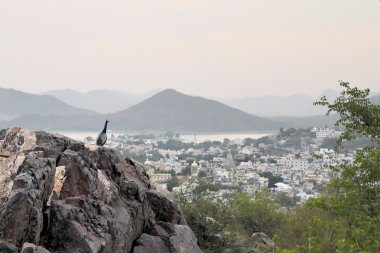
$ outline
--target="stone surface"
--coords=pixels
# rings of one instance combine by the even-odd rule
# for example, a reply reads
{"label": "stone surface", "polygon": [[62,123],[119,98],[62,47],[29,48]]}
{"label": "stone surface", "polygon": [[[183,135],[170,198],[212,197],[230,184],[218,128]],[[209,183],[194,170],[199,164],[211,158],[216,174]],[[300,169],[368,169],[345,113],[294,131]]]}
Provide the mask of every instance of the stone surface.
{"label": "stone surface", "polygon": [[[19,253],[19,252],[18,248],[14,245],[0,240],[0,253]],[[1,131],[0,133],[1,135]]]}
{"label": "stone surface", "polygon": [[27,242],[23,245],[21,253],[51,253],[51,252],[40,246],[37,246],[31,243],[27,243]]}
{"label": "stone surface", "polygon": [[[163,249],[157,252],[201,252],[195,237],[175,203],[154,188],[143,168],[127,158],[120,156],[110,149],[84,144],[59,135],[55,135],[42,132],[33,132],[18,128],[0,130],[0,241],[7,242],[10,248],[13,244],[18,251],[27,252],[97,252],[101,253],[138,252],[155,252],[149,250]],[[6,244],[0,244],[0,249]]]}
{"label": "stone surface", "polygon": [[137,240],[134,248],[133,253],[156,252],[166,252],[197,253],[202,252],[197,245],[197,240],[189,227],[185,225],[181,225],[165,222],[158,222],[155,226],[151,228],[150,234],[144,234]]}
{"label": "stone surface", "polygon": [[249,253],[254,253],[258,252],[263,253],[275,253],[276,249],[275,243],[271,240],[269,236],[262,232],[258,232],[251,235],[253,242],[255,248],[250,250]]}

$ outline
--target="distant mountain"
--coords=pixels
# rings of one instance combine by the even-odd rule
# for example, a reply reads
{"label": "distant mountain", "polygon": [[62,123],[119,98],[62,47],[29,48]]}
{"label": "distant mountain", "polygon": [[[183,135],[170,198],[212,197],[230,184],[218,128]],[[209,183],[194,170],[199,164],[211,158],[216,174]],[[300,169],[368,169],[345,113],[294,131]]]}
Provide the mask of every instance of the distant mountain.
{"label": "distant mountain", "polygon": [[113,120],[113,126],[119,129],[124,128],[130,129],[151,130],[165,130],[186,131],[209,132],[244,131],[265,131],[278,129],[281,124],[277,122],[260,117],[254,116],[218,102],[200,97],[191,96],[183,94],[171,89],[167,89],[136,105],[123,111],[114,114],[109,117]]}
{"label": "distant mountain", "polygon": [[103,115],[71,116],[64,116],[26,115],[6,123],[4,126],[17,125],[33,129],[87,130],[100,130],[106,117],[111,120],[109,127],[113,130],[164,131],[170,130],[184,132],[230,132],[253,131],[267,131],[276,130],[283,126],[281,123],[260,117],[254,116],[218,102],[199,97],[189,96],[170,89],[161,92],[130,108],[113,114]]}
{"label": "distant mountain", "polygon": [[61,90],[51,90],[44,93],[45,94],[51,95],[69,104],[77,107],[84,108],[96,111],[100,113],[111,113],[119,111],[134,105],[140,102],[154,94],[158,92],[157,90],[141,95],[132,94],[124,91],[108,90],[94,90],[84,93],[69,89],[65,89]]}
{"label": "distant mountain", "polygon": [[251,97],[240,99],[221,99],[220,101],[228,105],[248,113],[265,117],[287,116],[296,117],[305,117],[321,115],[325,114],[325,109],[321,107],[315,106],[314,107],[313,103],[323,96],[326,96],[328,100],[334,100],[338,95],[339,97],[339,92],[331,89],[327,89],[315,98],[302,94],[296,94],[289,96],[269,96]]}
{"label": "distant mountain", "polygon": [[332,101],[336,99],[340,94],[340,92],[336,90],[331,89],[327,89],[325,90],[318,96],[317,96],[316,100],[317,100],[322,97],[325,96],[326,96],[327,100]]}
{"label": "distant mountain", "polygon": [[[36,112],[34,115],[23,115],[9,122],[0,121],[0,127],[15,126],[21,126],[36,130],[100,130],[106,118],[111,120],[109,128],[116,131],[165,131],[170,130],[180,132],[237,132],[260,131],[275,131],[282,127],[286,128],[295,127],[332,126],[335,122],[338,116],[334,115],[327,117],[323,115],[318,116],[300,117],[275,117],[267,118],[254,116],[216,101],[194,96],[185,95],[174,90],[169,89],[161,92],[127,109],[111,114],[99,114],[89,113],[85,115],[73,114],[64,114],[50,115],[41,109],[41,113]],[[322,108],[324,114],[326,109]]]}
{"label": "distant mountain", "polygon": [[44,115],[32,114],[30,115],[24,115],[17,118],[13,120],[5,122],[0,122],[0,128],[2,128],[14,126],[18,126],[30,129],[31,130],[42,130],[46,131],[51,130],[69,130],[74,131],[99,130],[103,129],[104,121],[107,118],[103,115]]}
{"label": "distant mountain", "polygon": [[373,96],[370,98],[371,102],[376,104],[380,105],[380,95],[375,95],[377,96]]}
{"label": "distant mountain", "polygon": [[289,96],[274,96],[252,97],[242,99],[232,100],[223,100],[226,104],[239,109],[243,111],[248,113],[265,117],[284,116],[301,116],[320,115],[324,113],[324,109],[319,107],[313,106],[313,103],[316,99],[306,95],[300,94]]}
{"label": "distant mountain", "polygon": [[19,91],[12,89],[6,89],[0,88],[0,120],[9,120],[14,119],[20,116],[29,114],[52,115],[95,115],[96,112],[88,110],[78,108],[67,104],[59,100],[52,96],[46,95],[39,95],[31,94]]}
{"label": "distant mountain", "polygon": [[338,115],[337,114],[333,114],[328,116],[324,115],[311,116],[305,117],[293,117],[287,116],[271,117],[270,119],[274,120],[275,121],[280,122],[285,126],[287,126],[295,128],[299,128],[320,127],[326,127],[324,126],[332,127],[338,119]]}

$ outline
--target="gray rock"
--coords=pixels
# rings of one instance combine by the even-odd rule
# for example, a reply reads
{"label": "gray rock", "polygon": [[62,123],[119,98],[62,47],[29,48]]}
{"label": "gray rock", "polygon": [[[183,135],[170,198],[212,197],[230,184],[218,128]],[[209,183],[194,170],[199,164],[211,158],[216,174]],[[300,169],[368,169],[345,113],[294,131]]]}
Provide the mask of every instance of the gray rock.
{"label": "gray rock", "polygon": [[156,216],[156,220],[165,222],[169,222],[177,224],[186,224],[186,222],[182,213],[175,203],[160,193],[156,191],[150,191],[146,193],[146,195],[149,203]]}
{"label": "gray rock", "polygon": [[269,253],[274,253],[276,249],[275,243],[271,240],[269,236],[262,232],[258,232],[251,235],[254,245],[255,248],[250,250],[249,252],[256,253],[254,252]]}
{"label": "gray rock", "polygon": [[24,242],[21,253],[51,253],[51,252],[40,246],[37,246],[31,243],[26,242],[25,244]]}
{"label": "gray rock", "polygon": [[0,240],[0,253],[19,253],[19,252],[18,248],[14,245]]}
{"label": "gray rock", "polygon": [[197,240],[194,234],[190,228],[185,225],[181,225],[170,223],[162,222],[158,222],[150,232],[150,234],[143,234],[136,242],[133,253],[154,252],[183,253],[198,253],[202,252],[197,244]]}
{"label": "gray rock", "polygon": [[127,158],[117,155],[113,150],[81,143],[62,136],[16,128],[11,128],[0,131],[0,210],[0,239],[10,244],[0,243],[0,247],[11,249],[12,243],[17,251],[3,251],[7,252],[19,252],[24,244],[23,252],[70,252],[118,253],[123,252],[152,252],[156,249],[162,250],[156,252],[200,252],[195,236],[187,225],[182,213],[173,201],[155,190],[143,168]]}

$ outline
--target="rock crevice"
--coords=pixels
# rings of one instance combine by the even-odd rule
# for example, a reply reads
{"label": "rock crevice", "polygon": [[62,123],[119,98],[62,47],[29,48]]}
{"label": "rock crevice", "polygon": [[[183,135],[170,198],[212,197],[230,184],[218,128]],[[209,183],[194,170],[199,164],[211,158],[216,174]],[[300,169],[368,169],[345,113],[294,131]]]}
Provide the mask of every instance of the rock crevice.
{"label": "rock crevice", "polygon": [[177,206],[166,196],[155,189],[143,168],[132,161],[117,154],[112,150],[82,143],[63,136],[50,134],[43,132],[33,132],[19,128],[1,129],[0,137],[0,252],[8,252],[2,249],[16,250],[11,252],[111,252],[201,252],[194,235]]}

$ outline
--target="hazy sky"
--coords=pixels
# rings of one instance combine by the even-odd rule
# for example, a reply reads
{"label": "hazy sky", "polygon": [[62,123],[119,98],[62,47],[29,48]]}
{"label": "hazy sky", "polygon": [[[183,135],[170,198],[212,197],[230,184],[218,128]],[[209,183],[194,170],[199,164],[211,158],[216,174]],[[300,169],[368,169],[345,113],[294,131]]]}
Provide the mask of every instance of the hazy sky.
{"label": "hazy sky", "polygon": [[303,93],[315,95],[327,88],[337,88],[337,80],[346,80],[360,87],[366,87],[380,91],[380,0],[150,0],[106,0],[102,1],[92,0],[24,0],[0,0],[0,86],[35,92],[39,92],[51,89],[70,88],[85,91],[93,89],[119,89],[138,94],[155,89],[174,88],[185,93],[210,97],[238,97],[268,95],[288,95],[294,93]]}

